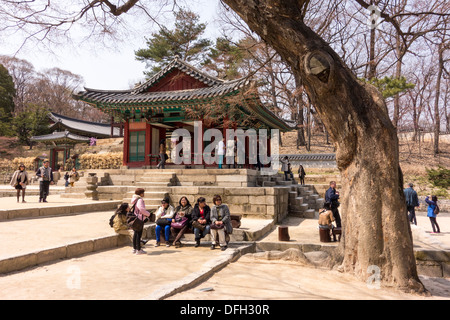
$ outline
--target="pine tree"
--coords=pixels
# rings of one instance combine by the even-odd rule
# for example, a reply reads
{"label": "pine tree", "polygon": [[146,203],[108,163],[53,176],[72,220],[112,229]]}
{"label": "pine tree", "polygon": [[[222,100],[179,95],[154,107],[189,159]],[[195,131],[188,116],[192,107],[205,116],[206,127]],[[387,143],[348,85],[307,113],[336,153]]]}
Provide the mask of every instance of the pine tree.
{"label": "pine tree", "polygon": [[13,80],[8,71],[1,63],[0,65],[0,136],[9,136],[13,133],[10,126],[10,123],[12,119],[12,113],[14,110],[14,103],[15,89]]}
{"label": "pine tree", "polygon": [[138,61],[146,62],[147,66],[151,66],[150,71],[144,72],[148,77],[158,72],[177,56],[186,61],[192,64],[200,64],[206,60],[207,56],[207,52],[211,44],[210,40],[200,38],[204,33],[206,28],[206,24],[200,22],[200,17],[192,11],[182,9],[174,13],[175,21],[174,29],[171,30],[164,26],[157,33],[153,33],[150,38],[146,38],[147,48],[136,50],[135,55]]}

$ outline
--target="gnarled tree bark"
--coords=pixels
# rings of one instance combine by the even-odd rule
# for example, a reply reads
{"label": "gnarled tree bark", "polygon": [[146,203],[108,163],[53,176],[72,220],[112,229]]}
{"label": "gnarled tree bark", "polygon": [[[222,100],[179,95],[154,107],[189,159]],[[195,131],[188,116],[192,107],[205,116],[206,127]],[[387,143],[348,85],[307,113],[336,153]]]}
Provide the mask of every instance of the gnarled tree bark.
{"label": "gnarled tree bark", "polygon": [[340,245],[341,258],[339,263],[346,272],[354,272],[361,280],[367,280],[371,275],[368,271],[370,266],[377,266],[381,272],[382,285],[395,287],[404,291],[422,292],[426,291],[418,277],[413,250],[411,230],[406,214],[402,174],[399,164],[398,140],[395,128],[389,118],[384,99],[374,87],[361,83],[326,42],[304,24],[303,19],[306,0],[223,0],[229,7],[240,15],[253,31],[257,33],[278,52],[291,67],[296,76],[301,77],[303,85],[337,147],[337,161],[342,179],[342,204],[340,209],[343,222],[343,240]]}

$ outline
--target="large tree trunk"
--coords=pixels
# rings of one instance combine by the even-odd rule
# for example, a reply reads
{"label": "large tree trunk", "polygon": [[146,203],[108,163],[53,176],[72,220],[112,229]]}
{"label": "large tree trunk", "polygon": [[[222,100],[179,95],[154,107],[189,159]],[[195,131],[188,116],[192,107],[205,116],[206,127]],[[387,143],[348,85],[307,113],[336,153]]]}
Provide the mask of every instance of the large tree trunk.
{"label": "large tree trunk", "polygon": [[368,272],[370,266],[377,266],[381,272],[381,282],[386,286],[392,286],[407,291],[419,292],[425,290],[417,275],[410,227],[406,214],[402,174],[399,166],[397,134],[388,114],[383,98],[374,87],[360,83],[329,45],[303,23],[301,10],[307,1],[299,0],[223,0],[247,22],[249,26],[276,50],[291,67],[296,76],[300,77],[305,88],[337,148],[337,161],[342,180],[342,203],[340,210],[342,215],[344,236],[339,248],[342,254],[340,264],[345,271],[354,273],[363,280],[367,280],[372,274]]}

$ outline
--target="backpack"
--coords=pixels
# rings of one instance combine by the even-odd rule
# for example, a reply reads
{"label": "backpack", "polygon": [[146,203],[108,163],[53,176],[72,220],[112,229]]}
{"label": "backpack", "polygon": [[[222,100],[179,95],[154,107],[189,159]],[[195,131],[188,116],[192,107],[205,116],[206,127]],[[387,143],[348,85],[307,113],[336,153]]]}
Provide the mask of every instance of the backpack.
{"label": "backpack", "polygon": [[437,204],[433,211],[434,215],[438,215],[440,210],[438,205]]}

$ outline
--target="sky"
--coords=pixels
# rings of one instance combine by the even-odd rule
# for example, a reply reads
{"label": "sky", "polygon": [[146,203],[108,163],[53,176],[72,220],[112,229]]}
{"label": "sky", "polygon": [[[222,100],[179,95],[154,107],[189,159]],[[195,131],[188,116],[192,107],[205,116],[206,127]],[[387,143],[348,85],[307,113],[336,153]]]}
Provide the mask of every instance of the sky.
{"label": "sky", "polygon": [[[129,89],[135,83],[144,79],[145,63],[135,60],[134,50],[145,48],[145,37],[149,32],[142,34],[138,31],[124,41],[114,44],[114,47],[108,47],[101,43],[89,43],[84,46],[70,46],[53,49],[54,54],[34,46],[20,51],[15,55],[32,63],[37,71],[42,71],[48,68],[57,67],[82,76],[85,81],[85,87],[94,89],[113,90]],[[219,4],[217,0],[197,0],[190,9],[200,15],[200,21],[208,24],[206,32],[204,36],[213,39],[219,35],[218,27],[215,21]],[[0,54],[7,55],[14,55],[24,39],[18,37],[10,38],[0,44]],[[134,29],[140,30],[140,25],[138,21]],[[155,24],[153,32],[158,30]]]}

